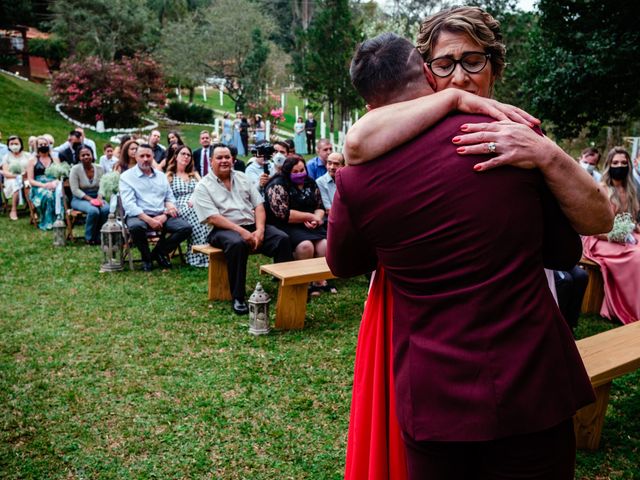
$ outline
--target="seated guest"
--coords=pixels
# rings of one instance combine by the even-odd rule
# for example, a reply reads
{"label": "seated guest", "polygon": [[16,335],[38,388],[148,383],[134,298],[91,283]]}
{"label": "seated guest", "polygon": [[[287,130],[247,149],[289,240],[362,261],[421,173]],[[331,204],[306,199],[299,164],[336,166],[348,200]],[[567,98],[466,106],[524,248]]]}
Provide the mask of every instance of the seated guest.
{"label": "seated guest", "polygon": [[334,152],[328,156],[326,164],[327,169],[327,173],[318,178],[316,181],[321,194],[323,205],[326,211],[327,216],[329,216],[331,207],[336,190],[335,177],[337,171],[344,167],[344,157],[342,153]]}
{"label": "seated guest", "polygon": [[607,235],[583,237],[583,255],[600,265],[603,277],[605,295],[600,313],[603,317],[611,319],[616,318],[625,324],[640,320],[640,248],[640,230],[637,224],[640,208],[632,175],[632,168],[629,154],[623,147],[614,147],[607,156],[602,177],[602,184],[608,191],[611,206],[616,215],[613,230]]}
{"label": "seated guest", "polygon": [[59,181],[53,177],[46,175],[46,169],[54,163],[60,163],[52,158],[50,149],[40,148],[45,142],[39,139],[37,143],[38,149],[35,157],[32,157],[27,166],[27,177],[31,188],[29,194],[30,199],[37,212],[39,221],[38,227],[43,230],[49,230],[52,228],[55,216],[55,191],[58,185]]}
{"label": "seated guest", "polygon": [[68,163],[69,165],[73,165],[77,164],[79,160],[77,156],[78,149],[82,144],[81,138],[82,138],[81,133],[75,130],[71,130],[69,134],[68,139],[66,143],[57,148],[58,152],[59,161]]}
{"label": "seated guest", "polygon": [[111,144],[107,143],[103,148],[103,155],[101,156],[99,164],[105,174],[111,172],[117,162],[117,158],[114,155],[114,149]]}
{"label": "seated guest", "polygon": [[164,172],[167,168],[170,163],[175,160],[177,152],[180,147],[184,145],[183,143],[173,142],[170,143],[165,151],[165,155],[159,163],[154,160],[153,164],[153,168]]}
{"label": "seated guest", "polygon": [[283,154],[286,158],[291,152],[288,144],[284,141],[277,141],[273,143],[274,152]]}
{"label": "seated guest", "polygon": [[571,271],[554,271],[554,280],[557,297],[558,306],[565,320],[573,332],[577,326],[582,304],[588,283],[588,273],[577,265]]}
{"label": "seated guest", "polygon": [[[168,256],[181,242],[189,237],[191,233],[191,227],[188,222],[178,217],[173,194],[170,186],[164,173],[153,168],[153,150],[149,145],[145,144],[138,147],[135,155],[136,165],[121,174],[119,185],[120,195],[126,216],[126,222],[135,245],[140,251],[142,257],[143,271],[152,271],[152,260],[156,261],[162,268],[172,268]],[[151,253],[147,241],[147,232],[152,231],[160,232],[161,238]]]}
{"label": "seated guest", "polygon": [[80,163],[72,166],[69,176],[69,183],[72,195],[71,204],[71,208],[86,213],[85,234],[85,243],[92,245],[100,245],[100,229],[107,219],[109,212],[109,206],[98,193],[100,180],[104,172],[100,166],[95,165],[92,150],[86,146],[82,146],[78,152]]}
{"label": "seated guest", "polygon": [[154,160],[157,164],[161,162],[165,154],[165,148],[159,143],[161,138],[161,133],[157,130],[152,130],[150,134],[148,139],[149,143],[152,147],[154,155]]}
{"label": "seated guest", "polygon": [[238,158],[238,149],[234,146],[232,145],[228,146],[233,159],[233,169],[237,171],[244,172],[245,172],[246,167],[244,161],[243,161]]}
{"label": "seated guest", "polygon": [[[18,220],[17,209],[21,191],[23,187],[23,176],[27,169],[31,155],[24,151],[24,147],[22,139],[19,136],[13,135],[8,138],[8,153],[2,158],[0,158],[0,163],[2,166],[2,175],[4,178],[4,194],[7,199],[11,201],[10,220]],[[17,166],[19,166],[22,173],[16,173]],[[42,139],[43,143],[47,143],[46,140]]]}
{"label": "seated guest", "polygon": [[192,233],[188,240],[186,259],[188,264],[195,267],[208,267],[208,256],[200,253],[192,253],[191,249],[193,245],[201,245],[207,243],[207,238],[211,230],[210,226],[199,222],[193,206],[192,196],[196,186],[201,178],[197,171],[194,168],[194,163],[191,150],[188,146],[181,146],[178,150],[174,161],[169,164],[167,171],[167,179],[170,183],[179,217],[187,221],[192,226]]}
{"label": "seated guest", "polygon": [[252,184],[261,192],[263,191],[268,181],[275,173],[275,166],[270,160],[266,162],[266,169],[265,166],[265,159],[260,148],[260,146],[267,143],[264,139],[256,144],[256,150],[252,150],[255,156],[251,159],[246,167],[245,172]]}
{"label": "seated guest", "polygon": [[[296,154],[287,158],[283,164],[281,172],[270,180],[265,190],[265,197],[268,223],[276,226],[289,235],[291,244],[294,249],[293,255],[296,260],[325,256],[326,248],[326,228],[324,224],[325,212],[322,203],[320,191],[315,181],[308,176],[304,159]],[[334,287],[323,281],[313,283],[308,290],[311,295],[317,295],[322,290],[338,293]]]}
{"label": "seated guest", "polygon": [[211,136],[207,130],[200,131],[199,140],[201,147],[193,151],[194,168],[199,174],[201,178],[208,174],[210,166],[210,161],[212,152],[211,141]]}
{"label": "seated guest", "polygon": [[597,171],[598,161],[599,163],[600,156],[599,152],[597,148],[590,147],[583,150],[579,159],[580,164],[592,177],[596,183],[600,182],[602,177],[601,173]]}
{"label": "seated guest", "polygon": [[329,155],[333,150],[331,143],[328,139],[320,139],[317,144],[316,151],[318,155],[307,162],[307,170],[310,177],[315,180],[327,172],[326,166],[326,162]]}
{"label": "seated guest", "polygon": [[292,261],[291,244],[287,235],[272,225],[266,225],[263,201],[256,187],[252,185],[244,173],[233,170],[232,157],[228,147],[215,144],[212,159],[211,172],[198,183],[193,195],[193,204],[199,221],[214,226],[208,238],[208,243],[223,250],[227,262],[228,274],[234,312],[238,314],[248,314],[248,307],[245,300],[247,258],[251,252],[258,252],[274,258],[275,262]]}
{"label": "seated guest", "polygon": [[136,165],[136,153],[139,146],[136,140],[130,139],[121,145],[120,151],[117,163],[114,165],[113,170],[121,174]]}
{"label": "seated guest", "polygon": [[294,251],[293,255],[295,259],[302,259],[325,256],[326,247],[326,229],[324,225],[324,210],[320,193],[315,181],[308,177],[303,158],[298,156],[291,156],[286,159],[282,168],[282,172],[276,176],[269,182],[265,191],[268,223],[276,226],[289,235]]}

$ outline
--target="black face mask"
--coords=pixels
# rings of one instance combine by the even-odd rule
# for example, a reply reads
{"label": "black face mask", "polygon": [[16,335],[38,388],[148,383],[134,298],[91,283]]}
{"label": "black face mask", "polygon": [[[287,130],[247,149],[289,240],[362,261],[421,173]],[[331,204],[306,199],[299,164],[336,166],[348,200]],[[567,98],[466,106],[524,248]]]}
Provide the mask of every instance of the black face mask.
{"label": "black face mask", "polygon": [[624,180],[627,176],[629,171],[629,167],[627,166],[623,166],[625,167],[610,167],[609,170],[610,175],[612,179],[619,180]]}
{"label": "black face mask", "polygon": [[50,148],[48,145],[44,145],[46,146],[39,146],[37,150],[38,150],[39,153],[45,154],[49,152]]}

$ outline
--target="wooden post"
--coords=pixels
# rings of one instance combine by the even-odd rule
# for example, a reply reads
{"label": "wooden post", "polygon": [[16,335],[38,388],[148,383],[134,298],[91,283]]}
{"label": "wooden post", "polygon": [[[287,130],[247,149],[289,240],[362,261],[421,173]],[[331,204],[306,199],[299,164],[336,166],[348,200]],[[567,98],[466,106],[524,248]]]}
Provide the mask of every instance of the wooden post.
{"label": "wooden post", "polygon": [[588,282],[581,308],[581,312],[587,314],[599,314],[604,297],[604,284],[600,268],[596,265],[589,265],[581,264],[582,268],[586,270],[588,274]]}
{"label": "wooden post", "polygon": [[206,104],[207,101],[206,86],[204,85],[202,85],[202,89],[203,99]]}
{"label": "wooden post", "polygon": [[611,382],[605,384],[595,388],[596,398],[596,402],[584,407],[577,412],[574,418],[574,427],[576,438],[576,446],[580,449],[594,450],[598,449],[603,425],[607,408],[611,386]]}
{"label": "wooden post", "polygon": [[231,296],[228,275],[227,264],[224,256],[221,252],[209,253],[208,286],[208,300],[232,300]]}
{"label": "wooden post", "polygon": [[285,330],[292,329],[303,329],[307,305],[308,283],[303,284],[290,285],[284,286],[281,284],[279,288],[276,312],[276,320],[275,327],[281,329]]}

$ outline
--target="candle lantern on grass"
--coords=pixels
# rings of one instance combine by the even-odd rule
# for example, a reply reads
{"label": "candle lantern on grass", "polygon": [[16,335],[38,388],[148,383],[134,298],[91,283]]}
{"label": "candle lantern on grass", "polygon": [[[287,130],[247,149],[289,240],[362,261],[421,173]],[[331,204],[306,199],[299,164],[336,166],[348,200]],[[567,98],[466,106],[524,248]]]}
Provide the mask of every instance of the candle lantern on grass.
{"label": "candle lantern on grass", "polygon": [[60,247],[65,246],[66,242],[66,227],[64,222],[60,216],[58,216],[54,223],[52,227],[54,236],[53,237],[53,246]]}
{"label": "candle lantern on grass", "polygon": [[250,319],[249,333],[253,335],[261,335],[268,334],[270,330],[269,323],[269,306],[271,299],[268,293],[265,292],[260,282],[258,282],[254,291],[251,295],[248,301],[249,307],[249,321]]}
{"label": "candle lantern on grass", "polygon": [[110,213],[107,220],[101,229],[101,249],[103,253],[103,262],[99,272],[111,272],[123,270],[123,243],[122,228],[115,220],[115,215]]}

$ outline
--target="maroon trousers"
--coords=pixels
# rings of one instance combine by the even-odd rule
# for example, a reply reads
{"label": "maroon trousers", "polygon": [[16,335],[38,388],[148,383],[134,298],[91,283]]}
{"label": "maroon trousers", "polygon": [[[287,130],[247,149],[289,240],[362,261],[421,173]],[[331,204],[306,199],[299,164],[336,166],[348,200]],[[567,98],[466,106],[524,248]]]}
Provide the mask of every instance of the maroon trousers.
{"label": "maroon trousers", "polygon": [[483,442],[438,442],[430,441],[418,442],[403,434],[405,445],[410,480],[514,480],[518,479],[535,480],[574,480],[576,446],[572,418],[544,431]]}

